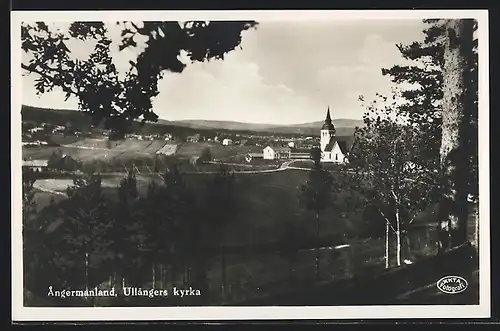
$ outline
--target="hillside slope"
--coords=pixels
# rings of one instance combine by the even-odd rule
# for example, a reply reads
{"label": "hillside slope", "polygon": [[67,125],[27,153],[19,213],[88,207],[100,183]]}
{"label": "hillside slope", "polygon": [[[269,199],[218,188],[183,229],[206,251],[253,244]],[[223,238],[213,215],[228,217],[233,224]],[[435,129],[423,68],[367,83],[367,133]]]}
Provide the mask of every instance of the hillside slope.
{"label": "hillside slope", "polygon": [[[145,126],[137,127],[133,129],[142,132],[144,128],[163,131],[176,127],[186,129],[193,132],[196,130],[204,130],[211,131],[215,130],[226,131],[253,132],[281,134],[291,134],[318,135],[318,131],[324,121],[312,122],[293,125],[278,126],[274,124],[266,124],[246,123],[230,121],[192,120],[170,121],[161,119],[156,123],[146,124]],[[27,121],[39,123],[47,122],[58,125],[70,125],[76,128],[86,129],[91,127],[91,117],[82,112],[74,110],[41,108],[23,105],[21,110],[23,121]],[[337,119],[333,120],[338,136],[347,136],[353,134],[355,127],[364,125],[361,120],[347,119]]]}

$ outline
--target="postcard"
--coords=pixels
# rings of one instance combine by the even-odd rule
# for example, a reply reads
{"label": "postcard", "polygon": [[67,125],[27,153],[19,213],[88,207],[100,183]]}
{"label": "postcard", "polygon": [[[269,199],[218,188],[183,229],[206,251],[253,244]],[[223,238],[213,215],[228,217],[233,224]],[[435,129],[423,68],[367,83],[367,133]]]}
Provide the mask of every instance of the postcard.
{"label": "postcard", "polygon": [[14,321],[270,320],[315,319],[481,318],[490,316],[489,163],[488,11],[359,10],[353,11],[12,11],[12,110],[12,304]]}

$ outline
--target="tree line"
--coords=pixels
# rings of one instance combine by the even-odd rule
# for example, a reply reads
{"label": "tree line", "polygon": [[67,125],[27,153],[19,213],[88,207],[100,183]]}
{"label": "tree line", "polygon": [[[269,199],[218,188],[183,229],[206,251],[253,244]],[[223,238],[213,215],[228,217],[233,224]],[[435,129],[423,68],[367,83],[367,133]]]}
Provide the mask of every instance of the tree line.
{"label": "tree line", "polygon": [[[112,287],[135,286],[139,287],[145,284],[166,285],[167,279],[178,286],[187,285],[207,290],[206,259],[208,255],[218,251],[220,244],[219,232],[236,212],[237,202],[232,200],[234,175],[224,167],[206,183],[206,195],[197,200],[194,193],[178,170],[173,166],[165,175],[162,183],[151,182],[144,197],[139,195],[135,173],[131,172],[121,182],[115,197],[108,197],[103,193],[100,174],[87,174],[82,177],[75,177],[73,185],[67,189],[67,198],[57,203],[52,201],[49,206],[37,211],[34,199],[33,181],[26,172],[23,182],[23,225],[25,274],[25,288],[39,295],[47,290],[48,283],[71,289],[92,288],[106,282]],[[51,225],[60,221],[60,225],[54,232],[50,231]]]}

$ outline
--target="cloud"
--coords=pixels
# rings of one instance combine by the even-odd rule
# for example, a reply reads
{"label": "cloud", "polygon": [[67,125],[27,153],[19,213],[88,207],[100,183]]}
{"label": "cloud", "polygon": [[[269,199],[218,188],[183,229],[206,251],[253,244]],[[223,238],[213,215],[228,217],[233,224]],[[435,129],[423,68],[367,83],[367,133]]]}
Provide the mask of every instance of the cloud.
{"label": "cloud", "polygon": [[159,86],[161,93],[154,102],[155,108],[161,117],[173,120],[186,118],[186,113],[191,118],[204,118],[209,117],[216,120],[231,120],[258,123],[295,123],[300,120],[304,111],[311,107],[311,102],[307,97],[299,95],[296,91],[283,84],[268,84],[262,78],[259,66],[255,63],[240,61],[236,55],[231,54],[223,61],[213,61],[206,63],[189,64],[182,74],[167,73]]}
{"label": "cloud", "polygon": [[[368,99],[376,93],[389,94],[391,86],[388,77],[381,76],[381,68],[388,68],[403,61],[395,45],[399,43],[408,44],[421,38],[422,23],[418,21],[344,21],[340,22],[324,21],[304,21],[296,23],[282,22],[262,22],[257,29],[243,32],[242,48],[229,53],[224,60],[189,64],[181,74],[167,73],[159,85],[160,94],[153,102],[156,111],[162,118],[174,120],[185,119],[201,119],[230,120],[260,123],[299,123],[322,120],[327,105],[331,106],[333,118],[360,118],[365,111],[357,99],[360,93]],[[24,103],[55,108],[71,108],[77,106],[73,99],[64,104],[62,93],[49,93],[40,98],[34,97],[33,80],[24,79]],[[128,61],[135,58],[137,52],[130,49],[118,53],[119,27],[112,27],[109,32],[116,54],[114,58],[115,64],[123,72],[129,68]]]}

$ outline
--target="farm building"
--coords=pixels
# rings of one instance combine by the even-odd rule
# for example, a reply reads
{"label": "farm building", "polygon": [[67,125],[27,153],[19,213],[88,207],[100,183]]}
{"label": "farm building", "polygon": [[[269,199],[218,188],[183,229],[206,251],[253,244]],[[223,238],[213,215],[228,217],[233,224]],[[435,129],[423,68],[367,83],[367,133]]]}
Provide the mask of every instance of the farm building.
{"label": "farm building", "polygon": [[288,147],[275,147],[267,146],[267,147],[263,149],[263,158],[268,160],[281,159],[289,159],[291,154],[291,149]]}
{"label": "farm building", "polygon": [[245,155],[245,159],[247,162],[251,162],[254,159],[260,159],[264,157],[263,153],[248,153]]}
{"label": "farm building", "polygon": [[224,139],[222,143],[224,146],[228,146],[233,144],[233,141],[231,139],[225,138],[227,139]]}
{"label": "farm building", "polygon": [[41,172],[47,169],[48,165],[48,160],[23,160],[22,167],[23,169],[30,170],[38,172]]}
{"label": "farm building", "polygon": [[198,134],[194,134],[196,135],[188,136],[186,139],[186,141],[191,143],[195,143],[199,142],[200,138],[200,135]]}
{"label": "farm building", "polygon": [[295,149],[291,149],[290,159],[307,159],[311,158],[311,149],[303,148],[301,149],[297,148],[293,148]]}
{"label": "farm building", "polygon": [[167,141],[168,141],[172,140],[173,136],[172,138],[172,134],[168,133],[167,133],[163,135],[163,139]]}

